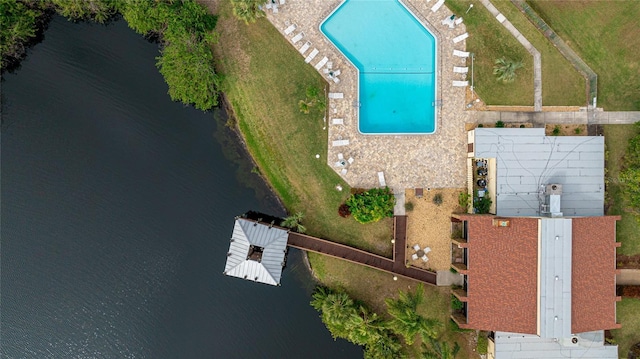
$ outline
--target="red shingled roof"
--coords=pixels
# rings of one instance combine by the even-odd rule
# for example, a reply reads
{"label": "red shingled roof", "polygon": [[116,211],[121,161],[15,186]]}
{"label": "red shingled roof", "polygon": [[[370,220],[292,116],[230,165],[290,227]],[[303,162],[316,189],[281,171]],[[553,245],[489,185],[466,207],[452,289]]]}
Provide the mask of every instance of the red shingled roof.
{"label": "red shingled roof", "polygon": [[493,216],[472,215],[474,216],[459,216],[463,220],[468,220],[468,254],[467,327],[475,329],[533,334],[537,333],[537,282],[538,240],[538,218],[510,218],[510,227],[497,227],[493,225]]}
{"label": "red shingled roof", "polygon": [[619,328],[621,326],[616,323],[616,283],[615,279],[616,259],[616,220],[620,220],[620,216],[605,216],[601,217],[573,218],[572,226],[572,333],[578,333],[596,330]]}

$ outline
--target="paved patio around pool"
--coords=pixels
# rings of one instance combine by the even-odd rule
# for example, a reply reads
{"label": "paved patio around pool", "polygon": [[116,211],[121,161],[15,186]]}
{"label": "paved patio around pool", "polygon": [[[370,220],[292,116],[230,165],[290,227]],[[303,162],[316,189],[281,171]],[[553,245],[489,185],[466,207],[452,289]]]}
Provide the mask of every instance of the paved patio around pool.
{"label": "paved patio around pool", "polygon": [[[452,86],[452,80],[464,80],[463,75],[453,73],[453,66],[466,66],[465,60],[453,56],[453,49],[465,51],[465,41],[454,44],[451,39],[466,32],[464,23],[451,29],[440,22],[453,13],[444,6],[434,13],[430,8],[436,3],[422,0],[405,0],[404,3],[436,37],[438,42],[437,77],[437,98],[442,103],[438,112],[436,133],[431,135],[363,135],[358,132],[356,103],[358,94],[357,70],[319,30],[319,25],[333,10],[341,4],[341,0],[287,0],[285,5],[279,6],[276,14],[267,9],[267,17],[289,41],[302,32],[303,36],[294,46],[299,50],[307,41],[311,43],[305,56],[317,48],[318,52],[309,65],[314,66],[326,56],[332,64],[332,69],[341,71],[339,84],[334,83],[323,71],[326,65],[317,70],[330,82],[330,93],[343,93],[343,99],[328,99],[326,129],[328,133],[328,163],[350,186],[367,188],[379,186],[377,172],[384,172],[387,186],[398,189],[418,187],[447,188],[460,188],[466,185],[466,141],[465,122],[475,122],[474,111],[465,111],[465,88]],[[339,153],[345,157],[345,167],[336,166]],[[348,145],[333,147],[333,141],[348,140]],[[332,125],[333,118],[344,118],[344,125]],[[297,28],[288,34],[284,33],[294,23]],[[353,158],[353,163],[349,163],[349,158]]]}

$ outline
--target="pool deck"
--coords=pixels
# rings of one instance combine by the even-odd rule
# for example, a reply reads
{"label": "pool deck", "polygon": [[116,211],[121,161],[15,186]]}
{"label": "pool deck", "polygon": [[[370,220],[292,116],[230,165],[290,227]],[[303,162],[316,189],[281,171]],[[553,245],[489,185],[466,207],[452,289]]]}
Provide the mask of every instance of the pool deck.
{"label": "pool deck", "polygon": [[[350,186],[367,188],[379,186],[377,172],[384,172],[386,183],[390,188],[398,189],[418,187],[447,188],[464,188],[466,181],[466,141],[465,122],[475,122],[475,111],[465,111],[465,92],[469,89],[461,87],[452,87],[452,80],[463,80],[462,75],[453,73],[453,66],[465,66],[465,60],[453,56],[453,49],[465,51],[465,41],[454,44],[451,39],[466,32],[464,23],[451,29],[440,22],[453,13],[443,6],[435,13],[430,10],[437,1],[413,0],[402,1],[436,37],[438,49],[437,70],[437,99],[442,102],[437,115],[437,128],[434,135],[364,135],[359,133],[357,123],[357,109],[354,105],[357,99],[357,70],[319,30],[319,25],[333,10],[341,4],[341,0],[287,0],[285,5],[279,6],[277,15],[267,9],[267,18],[289,40],[302,31],[305,36],[294,45],[299,50],[308,40],[311,45],[305,56],[315,48],[319,51],[309,65],[314,66],[326,56],[333,64],[333,70],[340,69],[340,82],[335,84],[319,69],[319,73],[325,77],[330,85],[330,92],[343,93],[344,99],[328,99],[326,126],[328,133],[328,151],[327,162]],[[345,167],[335,167],[340,152],[345,159],[353,158],[353,163],[347,163]],[[286,36],[283,32],[292,24],[297,24],[296,30]],[[332,125],[332,118],[344,118],[344,125]],[[333,141],[348,140],[348,145],[333,147]],[[348,170],[346,174],[340,173],[344,169]]]}

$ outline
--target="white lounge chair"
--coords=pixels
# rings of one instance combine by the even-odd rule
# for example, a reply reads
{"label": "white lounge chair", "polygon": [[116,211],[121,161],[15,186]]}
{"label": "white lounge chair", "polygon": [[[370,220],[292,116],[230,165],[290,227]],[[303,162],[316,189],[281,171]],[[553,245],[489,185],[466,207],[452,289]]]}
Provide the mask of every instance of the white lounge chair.
{"label": "white lounge chair", "polygon": [[431,248],[429,247],[425,247],[424,250],[425,254],[430,252],[431,250]]}
{"label": "white lounge chair", "polygon": [[348,171],[346,168],[344,168],[341,170],[341,174],[343,175],[346,175]]}
{"label": "white lounge chair", "polygon": [[444,4],[445,0],[439,0],[431,9],[431,11],[435,13],[435,12],[439,10],[442,5]]}
{"label": "white lounge chair", "polygon": [[332,141],[332,146],[335,147],[345,146],[349,145],[349,140],[347,139],[345,140],[336,140]]}
{"label": "white lounge chair", "polygon": [[350,165],[353,164],[354,160],[353,156],[352,158],[351,156],[347,161]]}
{"label": "white lounge chair", "polygon": [[470,52],[466,52],[458,50],[453,50],[453,55],[459,57],[464,58],[468,58],[470,54]]}
{"label": "white lounge chair", "polygon": [[464,74],[468,73],[469,68],[467,67],[462,67],[454,66],[453,68],[453,72],[456,73]]}
{"label": "white lounge chair", "polygon": [[386,187],[386,183],[385,179],[384,174],[383,172],[378,172],[378,176],[380,187]]}
{"label": "white lounge chair", "polygon": [[272,8],[272,4],[271,0],[270,0],[266,3],[265,7],[266,9],[270,9]]}
{"label": "white lounge chair", "polygon": [[343,153],[338,153],[338,155],[337,155],[339,160],[342,160],[340,161],[344,160],[344,156]]}
{"label": "white lounge chair", "polygon": [[467,81],[460,81],[454,80],[453,82],[453,86],[456,87],[465,87],[469,85],[469,82]]}
{"label": "white lounge chair", "polygon": [[329,99],[342,99],[344,98],[344,94],[342,93],[329,93],[328,96]]}
{"label": "white lounge chair", "polygon": [[414,255],[413,253],[411,258],[414,260],[417,260],[418,259],[418,255],[414,253]]}
{"label": "white lounge chair", "polygon": [[299,51],[303,56],[307,50],[308,50],[311,45],[311,42],[308,41],[303,44],[303,45],[299,50]]}
{"label": "white lounge chair", "polygon": [[300,32],[291,39],[292,43],[295,44],[299,41],[305,36],[304,33],[305,32]]}
{"label": "white lounge chair", "polygon": [[422,256],[421,259],[425,262],[429,261],[428,260],[428,256],[427,258],[426,254]]}
{"label": "white lounge chair", "polygon": [[341,81],[340,80],[338,77],[334,77],[333,80],[334,83],[337,84]]}
{"label": "white lounge chair", "polygon": [[316,49],[318,48],[314,48],[310,54],[305,58],[305,62],[308,63],[312,61],[319,52],[320,51]]}
{"label": "white lounge chair", "polygon": [[328,59],[325,55],[315,66],[315,69],[318,70],[319,70],[327,63]]}
{"label": "white lounge chair", "polygon": [[274,3],[272,8],[273,14],[277,14],[278,12],[278,8],[277,4]]}
{"label": "white lounge chair", "polygon": [[462,41],[469,37],[469,35],[468,33],[464,33],[464,34],[458,36],[453,39],[453,43],[457,43]]}
{"label": "white lounge chair", "polygon": [[459,25],[463,22],[463,18],[461,17],[457,18],[456,18],[454,22],[455,25]]}
{"label": "white lounge chair", "polygon": [[279,1],[280,5],[285,5],[286,1],[287,0],[281,0]]}
{"label": "white lounge chair", "polygon": [[335,118],[333,119],[332,120],[332,124],[335,125],[344,125],[344,119],[342,118]]}
{"label": "white lounge chair", "polygon": [[416,252],[417,251],[421,249],[420,245],[416,244],[413,246],[413,248]]}
{"label": "white lounge chair", "polygon": [[289,35],[294,31],[296,30],[297,26],[296,24],[293,24],[289,26],[284,30],[284,33],[285,35]]}

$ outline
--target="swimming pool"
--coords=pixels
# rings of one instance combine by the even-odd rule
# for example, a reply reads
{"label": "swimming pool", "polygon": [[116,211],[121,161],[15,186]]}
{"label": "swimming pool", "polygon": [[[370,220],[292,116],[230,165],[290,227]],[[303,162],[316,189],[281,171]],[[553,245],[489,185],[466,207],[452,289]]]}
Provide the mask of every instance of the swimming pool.
{"label": "swimming pool", "polygon": [[358,98],[359,111],[358,130],[364,134],[433,134],[436,129],[436,39],[413,15],[399,0],[346,0],[319,25],[321,31],[352,63],[358,70],[359,89]]}

